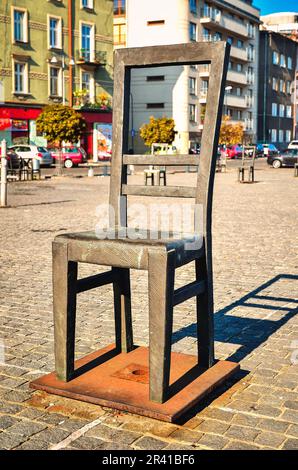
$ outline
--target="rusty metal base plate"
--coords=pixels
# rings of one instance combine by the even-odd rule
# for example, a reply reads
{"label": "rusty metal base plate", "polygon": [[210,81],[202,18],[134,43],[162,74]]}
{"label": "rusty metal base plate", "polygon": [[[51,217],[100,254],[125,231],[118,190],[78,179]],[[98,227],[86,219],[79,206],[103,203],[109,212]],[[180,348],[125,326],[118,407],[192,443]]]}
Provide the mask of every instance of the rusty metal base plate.
{"label": "rusty metal base plate", "polygon": [[239,364],[227,361],[219,361],[212,367],[203,373],[198,370],[197,357],[180,353],[172,353],[169,398],[165,403],[160,404],[149,401],[149,387],[148,348],[138,347],[127,354],[115,352],[115,345],[111,345],[76,361],[76,377],[66,383],[57,379],[54,372],[31,382],[30,387],[50,393],[141,415],[169,422],[174,422],[181,417],[212,391],[239,370]]}

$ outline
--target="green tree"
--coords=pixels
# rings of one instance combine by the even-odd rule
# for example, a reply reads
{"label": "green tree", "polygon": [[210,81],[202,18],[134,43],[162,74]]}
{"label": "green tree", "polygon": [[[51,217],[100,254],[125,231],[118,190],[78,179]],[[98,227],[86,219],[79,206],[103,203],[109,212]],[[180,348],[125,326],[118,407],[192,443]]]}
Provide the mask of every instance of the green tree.
{"label": "green tree", "polygon": [[228,146],[241,143],[243,139],[244,131],[243,126],[239,123],[235,124],[232,124],[228,121],[230,121],[230,117],[228,116],[224,116],[221,124],[219,140],[219,144],[223,144]]}
{"label": "green tree", "polygon": [[62,175],[62,155],[61,146],[63,141],[71,143],[76,142],[80,139],[86,127],[86,123],[82,115],[73,109],[73,108],[59,104],[55,105],[50,105],[44,108],[44,109],[37,119],[36,122],[37,131],[43,134],[46,139],[52,143],[57,144],[59,148],[58,155],[59,153],[58,162],[58,175]]}
{"label": "green tree", "polygon": [[140,135],[144,142],[146,146],[150,147],[154,143],[164,143],[171,144],[175,137],[176,131],[174,130],[175,126],[174,119],[165,117],[157,118],[151,116],[148,124],[144,124],[140,129]]}

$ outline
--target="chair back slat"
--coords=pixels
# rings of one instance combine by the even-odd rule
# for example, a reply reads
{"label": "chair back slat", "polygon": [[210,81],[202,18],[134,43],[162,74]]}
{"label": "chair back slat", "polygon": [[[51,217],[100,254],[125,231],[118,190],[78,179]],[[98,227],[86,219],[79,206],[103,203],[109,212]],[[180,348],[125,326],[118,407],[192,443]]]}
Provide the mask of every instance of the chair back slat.
{"label": "chair back slat", "polygon": [[123,155],[123,165],[144,165],[167,166],[182,166],[186,165],[199,166],[199,156],[185,155],[184,154],[178,155],[179,154],[171,155],[138,155]]}
{"label": "chair back slat", "polygon": [[122,194],[127,196],[128,195],[140,196],[163,197],[189,198],[196,198],[196,187],[168,186],[154,186],[132,185],[122,185]]}

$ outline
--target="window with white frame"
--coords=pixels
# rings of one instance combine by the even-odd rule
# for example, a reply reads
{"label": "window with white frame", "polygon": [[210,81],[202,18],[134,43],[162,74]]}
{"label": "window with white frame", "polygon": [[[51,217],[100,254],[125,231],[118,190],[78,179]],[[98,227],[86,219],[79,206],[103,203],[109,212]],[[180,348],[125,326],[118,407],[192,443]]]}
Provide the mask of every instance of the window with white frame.
{"label": "window with white frame", "polygon": [[49,44],[49,48],[62,48],[62,22],[61,18],[57,17],[53,17],[49,16],[48,19]]}
{"label": "window with white frame", "polygon": [[291,105],[287,105],[286,108],[286,117],[291,118],[292,116],[292,107]]}
{"label": "window with white frame", "polygon": [[14,93],[28,93],[28,64],[24,62],[22,62],[14,61],[14,72],[13,89]]}
{"label": "window with white frame", "polygon": [[281,144],[284,140],[284,131],[283,130],[279,130],[279,141]]}
{"label": "window with white frame", "polygon": [[93,9],[94,5],[93,0],[81,0],[81,8],[84,8]]}
{"label": "window with white frame", "polygon": [[53,96],[60,97],[61,95],[62,86],[61,81],[61,68],[57,67],[50,66],[49,69],[49,92],[50,96]]}
{"label": "window with white frame", "polygon": [[196,122],[196,105],[194,104],[189,104],[189,118],[190,122]]}
{"label": "window with white frame", "polygon": [[189,4],[190,12],[194,14],[197,14],[198,10],[197,0],[189,0]]}
{"label": "window with white frame", "polygon": [[285,140],[286,142],[290,142],[291,140],[291,132],[290,130],[286,130],[285,135],[286,135]]}
{"label": "window with white frame", "polygon": [[282,67],[286,67],[285,55],[283,54],[281,54],[280,57],[280,66]]}
{"label": "window with white frame", "polygon": [[279,63],[279,53],[275,51],[273,51],[272,58],[272,60],[273,64],[278,65]]}
{"label": "window with white frame", "polygon": [[286,86],[286,90],[287,94],[291,94],[291,82],[289,81],[287,81]]}
{"label": "window with white frame", "polygon": [[288,56],[287,59],[287,65],[288,69],[290,69],[291,71],[292,67],[292,58]]}
{"label": "window with white frame", "polygon": [[196,95],[197,83],[196,78],[194,77],[189,77],[189,93],[192,95]]}
{"label": "window with white frame", "polygon": [[91,102],[93,103],[94,101],[94,78],[92,73],[84,71],[82,71],[81,74],[81,89],[87,91],[86,99]]}
{"label": "window with white frame", "polygon": [[87,61],[92,61],[94,58],[94,48],[95,42],[94,25],[86,23],[81,23],[81,46],[80,55]]}
{"label": "window with white frame", "polygon": [[284,117],[285,113],[285,105],[281,104],[279,106],[279,115],[280,117]]}
{"label": "window with white frame", "polygon": [[272,80],[272,88],[273,90],[278,91],[278,82],[277,78],[273,77]]}
{"label": "window with white frame", "polygon": [[13,26],[12,30],[13,36],[13,42],[27,42],[28,40],[28,14],[27,10],[23,9],[15,8],[13,6],[12,11],[12,20]]}
{"label": "window with white frame", "polygon": [[271,139],[272,143],[273,143],[277,142],[277,130],[275,129],[271,129]]}
{"label": "window with white frame", "polygon": [[282,79],[280,79],[279,86],[279,91],[281,92],[285,92],[285,81]]}
{"label": "window with white frame", "polygon": [[272,116],[277,116],[277,103],[272,103]]}

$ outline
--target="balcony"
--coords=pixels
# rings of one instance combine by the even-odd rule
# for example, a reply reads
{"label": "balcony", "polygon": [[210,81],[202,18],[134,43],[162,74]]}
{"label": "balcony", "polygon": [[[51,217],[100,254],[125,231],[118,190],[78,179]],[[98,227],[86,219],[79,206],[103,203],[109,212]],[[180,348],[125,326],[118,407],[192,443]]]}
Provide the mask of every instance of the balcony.
{"label": "balcony", "polygon": [[210,64],[205,64],[207,65],[203,65],[199,67],[199,77],[204,78],[208,78],[210,74]]}
{"label": "balcony", "polygon": [[235,46],[231,46],[231,50],[230,54],[231,58],[235,58],[242,61],[248,61],[247,50],[246,48],[239,48]]}
{"label": "balcony", "polygon": [[84,49],[80,49],[76,51],[76,64],[81,65],[94,66],[105,65],[106,63],[106,52],[99,51],[95,51]]}
{"label": "balcony", "polygon": [[225,31],[232,31],[236,34],[245,38],[249,38],[249,33],[246,24],[233,18],[230,18],[220,13],[216,13],[212,8],[206,7],[201,9],[201,14],[200,21],[205,27],[214,25],[218,29]]}
{"label": "balcony", "polygon": [[230,94],[225,96],[225,105],[229,107],[234,107],[244,109],[247,107],[246,97],[244,96],[239,96]]}
{"label": "balcony", "polygon": [[242,85],[247,85],[247,83],[248,83],[246,74],[242,72],[232,71],[234,70],[229,70],[227,76],[227,81],[230,82]]}

